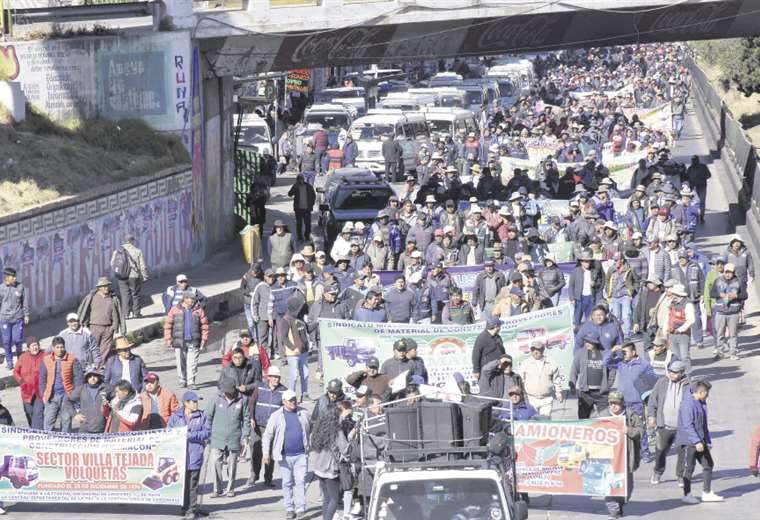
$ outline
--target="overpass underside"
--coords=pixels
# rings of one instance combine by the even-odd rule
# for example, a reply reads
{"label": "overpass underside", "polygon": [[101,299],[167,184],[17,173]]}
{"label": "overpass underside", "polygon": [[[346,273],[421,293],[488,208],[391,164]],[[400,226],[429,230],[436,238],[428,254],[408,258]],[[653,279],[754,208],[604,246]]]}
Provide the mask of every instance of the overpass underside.
{"label": "overpass underside", "polygon": [[[200,19],[196,29],[196,36],[211,68],[217,76],[236,75],[326,66],[396,62],[412,62],[444,57],[499,54],[514,52],[538,52],[564,48],[741,37],[760,35],[760,0],[712,1],[689,0],[617,9],[607,9],[600,6],[613,4],[619,6],[625,2],[539,2],[531,9],[528,3],[501,9],[475,10],[476,16],[465,17],[467,10],[451,11],[444,20],[439,10],[429,16],[379,16],[360,24],[330,28],[339,24],[340,19],[331,21],[318,30],[311,24],[310,30],[295,32],[265,32],[262,26],[253,22],[256,16],[255,9],[244,13],[220,13]],[[270,19],[281,17],[280,24],[292,19],[291,27],[300,27],[296,7],[286,11],[267,10]]]}

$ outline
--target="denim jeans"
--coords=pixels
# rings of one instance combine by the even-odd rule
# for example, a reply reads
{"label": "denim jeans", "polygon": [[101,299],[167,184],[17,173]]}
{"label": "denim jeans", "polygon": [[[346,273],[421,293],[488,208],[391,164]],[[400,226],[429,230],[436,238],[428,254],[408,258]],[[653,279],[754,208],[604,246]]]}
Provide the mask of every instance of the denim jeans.
{"label": "denim jeans", "polygon": [[255,325],[252,314],[250,304],[244,304],[244,312],[248,329],[250,334],[254,338],[256,337],[254,329]]}
{"label": "denim jeans", "polygon": [[30,428],[36,430],[42,430],[44,426],[44,405],[41,398],[34,395],[31,403],[23,403],[24,412]]}
{"label": "denim jeans", "polygon": [[307,471],[307,454],[301,454],[293,456],[283,456],[282,460],[278,462],[281,473],[283,497],[286,511],[304,512],[306,509],[306,486],[305,479]]}
{"label": "denim jeans", "polygon": [[579,327],[584,319],[589,319],[594,305],[594,300],[593,296],[581,296],[580,299],[575,301],[574,310],[574,326]]}
{"label": "denim jeans", "polygon": [[322,519],[332,519],[335,515],[339,505],[342,495],[340,488],[340,483],[338,478],[330,479],[328,478],[318,477],[322,496]]}
{"label": "denim jeans", "polygon": [[295,392],[296,384],[300,376],[301,390],[301,396],[308,394],[308,380],[309,370],[308,365],[309,357],[309,353],[305,352],[297,356],[287,356],[287,361],[289,373],[289,383],[288,387]]}
{"label": "denim jeans", "polygon": [[52,431],[60,414],[61,426],[61,432],[67,433],[71,431],[71,427],[74,411],[72,404],[65,394],[54,395],[45,405],[44,410],[44,431]]}
{"label": "denim jeans", "polygon": [[668,338],[671,351],[683,362],[686,368],[686,374],[691,375],[691,361],[690,352],[691,334],[669,333]]}
{"label": "denim jeans", "polygon": [[18,358],[22,354],[24,333],[24,319],[15,321],[1,321],[0,326],[2,337],[3,346],[5,354],[5,363],[8,368],[13,368],[13,348],[15,345],[15,353]]}
{"label": "denim jeans", "polygon": [[610,312],[622,323],[623,334],[625,338],[629,337],[631,332],[632,312],[632,297],[627,295],[623,296],[610,298]]}
{"label": "denim jeans", "polygon": [[702,311],[700,303],[696,300],[693,304],[695,315],[695,321],[691,328],[691,338],[693,343],[697,345],[701,345],[704,339],[703,336],[703,330]]}

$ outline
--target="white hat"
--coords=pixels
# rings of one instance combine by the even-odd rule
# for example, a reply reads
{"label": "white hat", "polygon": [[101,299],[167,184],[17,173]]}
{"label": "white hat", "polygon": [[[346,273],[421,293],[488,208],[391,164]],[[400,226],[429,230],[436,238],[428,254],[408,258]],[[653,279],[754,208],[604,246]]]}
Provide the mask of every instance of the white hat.
{"label": "white hat", "polygon": [[409,280],[408,280],[410,284],[416,284],[420,282],[422,278],[422,273],[419,271],[413,273],[409,276]]}
{"label": "white hat", "polygon": [[517,192],[513,192],[509,199],[510,201],[514,201],[519,199],[522,198],[520,194]]}
{"label": "white hat", "polygon": [[610,221],[606,221],[604,225],[605,228],[614,229],[612,230],[617,230],[617,228],[614,223],[615,222]]}
{"label": "white hat", "polygon": [[472,204],[470,209],[471,213],[482,213],[482,210],[479,205],[475,204],[473,206]]}
{"label": "white hat", "polygon": [[414,258],[420,258],[422,257],[422,253],[419,251],[415,250],[415,251],[411,253],[411,257]]}
{"label": "white hat", "polygon": [[315,257],[325,257],[326,255],[326,253],[325,252],[320,250],[315,253]]}
{"label": "white hat", "polygon": [[744,240],[742,238],[739,234],[735,234],[733,235],[732,235],[729,241],[729,246],[732,242],[737,241],[738,241],[744,244]]}
{"label": "white hat", "polygon": [[188,279],[186,275],[184,274],[178,274],[176,277],[176,283],[178,283],[184,281],[188,281]]}
{"label": "white hat", "polygon": [[354,224],[354,230],[362,230],[365,228],[365,224],[363,222],[359,221]]}
{"label": "white hat", "polygon": [[634,232],[631,236],[632,239],[639,239],[643,238],[643,236],[641,232]]}
{"label": "white hat", "polygon": [[341,233],[348,233],[352,232],[354,228],[353,223],[349,221],[349,222],[344,223]]}
{"label": "white hat", "polygon": [[477,203],[478,201],[477,197],[472,196],[467,200],[471,203]]}
{"label": "white hat", "polygon": [[67,314],[66,319],[67,322],[72,321],[79,321],[79,318],[77,314],[72,312]]}
{"label": "white hat", "polygon": [[379,233],[377,233],[373,235],[373,241],[380,242],[384,241],[383,240],[383,238],[381,234]]}
{"label": "white hat", "polygon": [[455,229],[452,225],[445,225],[443,229],[444,234],[447,234],[454,233]]}
{"label": "white hat", "polygon": [[435,196],[431,194],[428,194],[425,199],[425,203],[431,202],[435,203],[436,201]]}
{"label": "white hat", "polygon": [[268,376],[274,376],[281,377],[281,372],[279,367],[278,366],[270,365],[269,369],[268,370]]}
{"label": "white hat", "polygon": [[688,295],[683,284],[676,284],[668,290],[673,294],[682,297],[686,297]]}
{"label": "white hat", "polygon": [[683,196],[687,196],[691,197],[693,194],[691,190],[688,186],[686,186],[680,191],[680,195]]}
{"label": "white hat", "polygon": [[287,390],[283,392],[282,396],[282,400],[285,401],[290,401],[294,399],[297,399],[297,396],[295,392],[291,390]]}
{"label": "white hat", "polygon": [[299,253],[296,253],[292,255],[290,262],[291,264],[297,261],[300,261],[305,262],[305,259],[303,255]]}
{"label": "white hat", "polygon": [[505,215],[505,216],[510,214],[509,208],[505,207],[507,206],[501,206],[498,212],[499,215]]}

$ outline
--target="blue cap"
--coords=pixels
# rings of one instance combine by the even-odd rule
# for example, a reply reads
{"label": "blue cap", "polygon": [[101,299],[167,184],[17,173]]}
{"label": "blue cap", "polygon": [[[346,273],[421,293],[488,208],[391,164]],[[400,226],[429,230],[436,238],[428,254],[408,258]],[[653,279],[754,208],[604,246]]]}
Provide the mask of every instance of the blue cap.
{"label": "blue cap", "polygon": [[501,324],[501,320],[499,317],[495,316],[489,316],[486,321],[487,327],[490,328],[498,326],[502,325]]}
{"label": "blue cap", "polygon": [[201,399],[195,391],[186,391],[183,395],[182,400],[183,402],[192,401],[197,401],[201,400]]}
{"label": "blue cap", "polygon": [[424,380],[422,376],[418,375],[414,374],[416,375],[412,375],[410,380],[410,384],[419,386],[424,384]]}
{"label": "blue cap", "polygon": [[336,271],[335,267],[331,265],[329,265],[324,268],[323,267],[323,272],[334,274]]}

